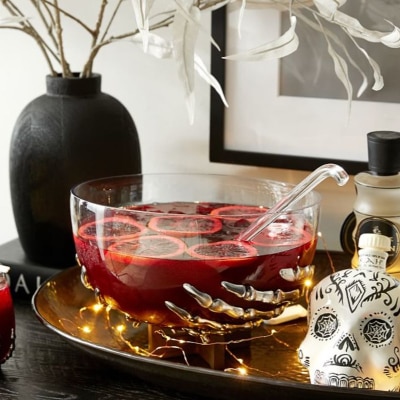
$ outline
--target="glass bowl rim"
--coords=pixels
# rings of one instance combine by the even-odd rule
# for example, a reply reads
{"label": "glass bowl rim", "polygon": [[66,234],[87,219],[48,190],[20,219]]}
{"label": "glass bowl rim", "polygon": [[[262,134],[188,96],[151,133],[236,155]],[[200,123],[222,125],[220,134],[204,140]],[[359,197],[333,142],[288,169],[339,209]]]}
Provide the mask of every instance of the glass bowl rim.
{"label": "glass bowl rim", "polygon": [[[267,178],[251,177],[241,175],[214,173],[188,172],[156,172],[154,173],[145,173],[127,174],[106,176],[87,180],[73,186],[70,190],[70,196],[75,198],[81,201],[85,201],[97,207],[103,207],[112,210],[125,210],[120,206],[116,206],[101,204],[84,198],[76,193],[83,186],[102,182],[102,181],[106,182],[111,180],[116,181],[123,180],[128,178],[157,176],[162,177],[175,176],[190,177],[188,176],[208,177],[218,179],[228,178],[235,179],[246,182],[252,182],[262,184],[268,184],[279,187],[288,191],[288,192],[297,185],[293,183]],[[313,190],[305,196],[305,197],[312,195],[312,201],[308,204],[296,208],[296,205],[288,210],[292,213],[297,213],[303,210],[311,208],[321,204],[322,197],[318,191]],[[158,215],[180,216],[185,215],[181,213],[149,211],[145,210],[125,209],[127,212],[131,211],[137,213],[142,213]],[[251,215],[260,216],[260,214],[250,214]],[[185,214],[188,215],[200,215],[198,214]],[[242,215],[249,216],[249,214],[241,214]],[[264,207],[261,203],[259,207]],[[139,205],[145,203],[136,203]],[[223,215],[220,216],[222,219]]]}

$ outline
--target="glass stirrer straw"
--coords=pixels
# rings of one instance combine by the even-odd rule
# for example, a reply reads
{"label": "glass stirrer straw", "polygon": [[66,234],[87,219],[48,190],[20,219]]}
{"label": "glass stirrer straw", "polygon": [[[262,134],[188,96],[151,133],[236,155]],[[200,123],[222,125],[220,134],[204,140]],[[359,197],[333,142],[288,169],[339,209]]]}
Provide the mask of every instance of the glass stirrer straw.
{"label": "glass stirrer straw", "polygon": [[315,170],[296,186],[285,196],[265,213],[254,222],[238,236],[237,240],[244,241],[250,241],[255,237],[269,225],[277,219],[284,212],[308,193],[321,182],[328,177],[334,178],[339,186],[343,186],[347,183],[349,176],[343,168],[335,164],[324,164]]}

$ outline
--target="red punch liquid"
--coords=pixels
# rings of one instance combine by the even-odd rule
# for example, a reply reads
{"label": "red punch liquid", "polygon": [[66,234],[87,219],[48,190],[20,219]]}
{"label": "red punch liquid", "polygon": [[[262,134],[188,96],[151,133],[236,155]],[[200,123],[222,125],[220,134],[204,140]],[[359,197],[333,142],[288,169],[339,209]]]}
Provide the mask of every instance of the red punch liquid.
{"label": "red punch liquid", "polygon": [[221,298],[231,305],[262,310],[272,309],[271,305],[245,301],[221,288],[221,281],[249,285],[259,290],[292,290],[300,287],[301,282],[289,282],[281,278],[279,272],[283,268],[293,268],[310,265],[314,256],[316,245],[316,237],[309,226],[301,217],[288,215],[278,220],[251,242],[240,242],[235,240],[239,233],[266,209],[256,207],[221,204],[175,202],[166,204],[142,205],[119,210],[100,219],[82,222],[74,239],[79,260],[86,267],[88,280],[94,288],[98,288],[108,303],[127,313],[136,320],[164,326],[184,326],[184,322],[165,306],[166,299],[194,315],[221,322],[242,323],[223,314],[213,313],[201,307],[181,286],[186,282],[215,298]]}
{"label": "red punch liquid", "polygon": [[11,355],[14,347],[15,325],[15,318],[12,299],[9,287],[6,280],[4,276],[0,272],[0,364],[5,362]]}

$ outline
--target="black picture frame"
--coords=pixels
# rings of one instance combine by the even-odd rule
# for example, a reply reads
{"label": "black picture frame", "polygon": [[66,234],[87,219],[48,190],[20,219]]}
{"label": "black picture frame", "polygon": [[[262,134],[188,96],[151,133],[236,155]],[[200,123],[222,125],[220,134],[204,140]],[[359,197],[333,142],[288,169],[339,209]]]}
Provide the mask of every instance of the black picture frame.
{"label": "black picture frame", "polygon": [[[210,109],[210,127],[209,150],[209,160],[212,162],[251,166],[311,171],[326,163],[335,163],[340,165],[350,174],[355,174],[368,169],[367,162],[327,158],[296,156],[281,154],[256,152],[233,150],[227,149],[225,145],[225,114],[227,110],[217,93],[211,88]],[[211,72],[221,85],[222,89],[225,90],[226,84],[225,67],[226,63],[222,55],[226,54],[227,33],[226,32],[228,10],[226,6],[212,12],[212,25],[211,29],[213,37],[218,44],[220,48],[219,50],[212,46],[211,53]]]}

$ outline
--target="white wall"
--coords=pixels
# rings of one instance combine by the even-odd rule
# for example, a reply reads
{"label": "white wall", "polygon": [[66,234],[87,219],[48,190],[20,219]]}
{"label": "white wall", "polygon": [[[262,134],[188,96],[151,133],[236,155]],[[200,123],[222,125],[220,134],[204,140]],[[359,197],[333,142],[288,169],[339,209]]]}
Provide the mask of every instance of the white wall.
{"label": "white wall", "polygon": [[[252,177],[261,177],[297,183],[309,173],[302,171],[237,166],[209,162],[209,88],[203,81],[197,80],[196,114],[194,124],[190,125],[174,67],[172,61],[156,60],[143,54],[139,48],[127,43],[113,45],[102,51],[95,64],[95,71],[103,75],[103,91],[113,95],[125,104],[131,113],[137,125],[141,141],[143,164],[143,172],[173,172],[186,171],[236,174]],[[22,108],[32,99],[44,93],[45,89],[45,76],[48,71],[40,53],[31,39],[18,32],[7,30],[0,30],[0,52],[2,60],[0,68],[0,185],[2,192],[0,199],[0,243],[14,239],[17,235],[12,213],[9,189],[8,164],[10,138],[15,121]],[[341,225],[346,216],[351,210],[355,195],[352,180],[344,188],[339,188],[333,180],[327,179],[318,188],[323,197],[322,210],[321,231],[329,249],[340,250],[339,234]],[[69,50],[72,61],[72,69],[79,70],[81,63],[74,60],[81,60],[86,53],[83,48],[83,39],[78,32],[74,32],[74,43]],[[203,35],[198,51],[208,65],[210,55],[207,35]],[[204,24],[209,28],[210,22],[209,13],[203,13]],[[84,5],[86,13],[90,14],[92,2]]]}

